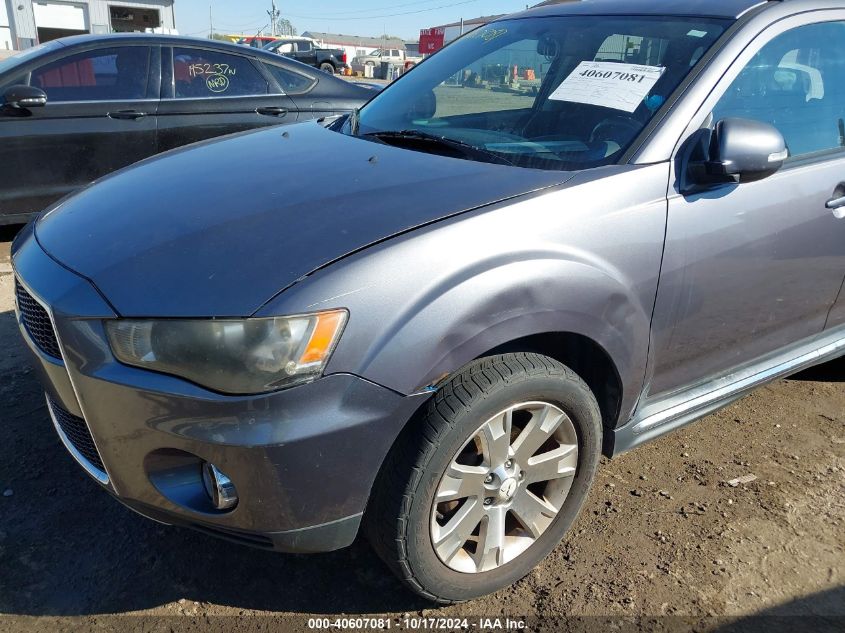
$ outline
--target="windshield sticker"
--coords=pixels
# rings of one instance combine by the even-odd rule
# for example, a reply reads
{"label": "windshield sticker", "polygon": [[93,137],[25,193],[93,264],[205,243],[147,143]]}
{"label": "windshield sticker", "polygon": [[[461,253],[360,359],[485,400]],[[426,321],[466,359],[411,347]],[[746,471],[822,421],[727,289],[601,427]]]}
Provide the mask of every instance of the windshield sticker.
{"label": "windshield sticker", "polygon": [[481,39],[485,42],[489,42],[508,33],[508,29],[504,28],[490,28],[488,29],[478,29],[469,33],[466,37],[469,39],[473,38],[477,38]]}
{"label": "windshield sticker", "polygon": [[699,38],[701,38],[707,35],[707,31],[694,30],[690,30],[687,34],[687,36]]}
{"label": "windshield sticker", "polygon": [[548,98],[554,100],[594,105],[632,113],[636,110],[665,71],[665,67],[648,66],[611,62],[584,61],[575,69]]}

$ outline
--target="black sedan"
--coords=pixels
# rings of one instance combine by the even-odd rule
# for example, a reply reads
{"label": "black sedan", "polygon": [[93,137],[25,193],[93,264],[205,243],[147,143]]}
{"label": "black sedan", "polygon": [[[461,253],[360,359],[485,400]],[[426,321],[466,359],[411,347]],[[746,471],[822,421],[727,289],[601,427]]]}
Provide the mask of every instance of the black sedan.
{"label": "black sedan", "polygon": [[[0,224],[24,222],[55,200],[102,176],[154,154],[208,138],[264,126],[279,125],[345,113],[363,104],[375,93],[371,87],[358,86],[273,53],[214,41],[172,36],[117,34],[104,36],[78,36],[52,41],[0,62],[0,194]],[[212,183],[225,174],[209,174]]]}

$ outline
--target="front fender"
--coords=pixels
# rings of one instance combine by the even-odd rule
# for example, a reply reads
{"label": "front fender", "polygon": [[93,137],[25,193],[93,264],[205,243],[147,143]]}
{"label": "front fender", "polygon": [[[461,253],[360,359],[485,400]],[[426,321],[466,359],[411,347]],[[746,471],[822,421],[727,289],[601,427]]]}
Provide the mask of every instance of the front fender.
{"label": "front fender", "polygon": [[551,332],[570,332],[588,337],[605,349],[622,375],[642,374],[647,350],[649,317],[639,305],[632,289],[626,287],[612,271],[575,258],[574,254],[542,252],[514,252],[508,254],[508,262],[497,258],[478,264],[471,270],[457,271],[421,290],[396,312],[394,320],[385,326],[373,340],[358,368],[362,375],[404,393],[412,393],[428,387],[472,360],[501,345],[526,336]]}
{"label": "front fender", "polygon": [[346,307],[351,316],[326,373],[353,373],[406,395],[424,390],[469,362],[502,345],[530,335],[569,332],[589,338],[606,352],[616,369],[623,388],[621,414],[627,420],[641,391],[647,362],[650,322],[656,292],[666,217],[666,164],[637,168],[614,168],[595,172],[555,190],[485,208],[425,227],[369,248],[320,270],[276,297],[257,316]]}

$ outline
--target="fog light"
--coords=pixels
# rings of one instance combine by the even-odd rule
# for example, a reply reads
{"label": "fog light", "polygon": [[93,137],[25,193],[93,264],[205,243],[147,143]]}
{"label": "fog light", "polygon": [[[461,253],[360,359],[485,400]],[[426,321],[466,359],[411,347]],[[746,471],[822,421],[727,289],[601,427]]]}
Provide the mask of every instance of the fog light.
{"label": "fog light", "polygon": [[234,485],[231,480],[214,465],[208,462],[204,462],[202,468],[202,476],[205,489],[215,508],[219,510],[228,510],[234,508],[238,501],[238,496]]}

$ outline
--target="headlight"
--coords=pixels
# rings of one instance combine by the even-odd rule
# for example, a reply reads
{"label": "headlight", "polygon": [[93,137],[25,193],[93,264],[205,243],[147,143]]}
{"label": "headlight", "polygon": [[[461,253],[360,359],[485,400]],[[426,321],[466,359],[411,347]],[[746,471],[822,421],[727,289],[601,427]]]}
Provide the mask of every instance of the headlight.
{"label": "headlight", "polygon": [[104,322],[111,348],[117,359],[125,364],[179,376],[210,389],[230,394],[252,394],[268,392],[313,380],[321,374],[336,344],[347,318],[347,311],[337,310],[314,314],[287,317],[207,320],[112,320]]}

